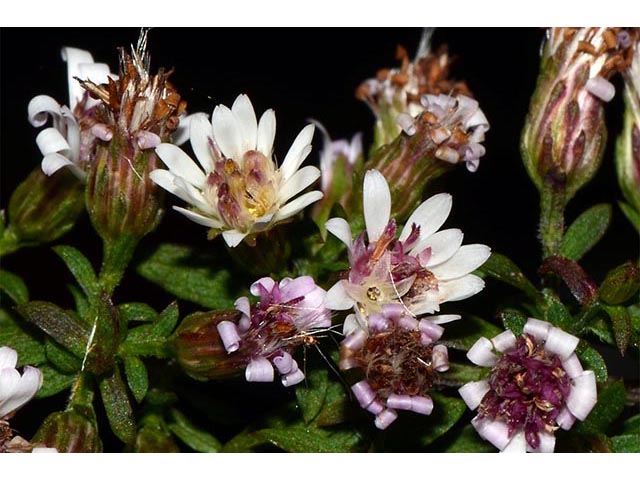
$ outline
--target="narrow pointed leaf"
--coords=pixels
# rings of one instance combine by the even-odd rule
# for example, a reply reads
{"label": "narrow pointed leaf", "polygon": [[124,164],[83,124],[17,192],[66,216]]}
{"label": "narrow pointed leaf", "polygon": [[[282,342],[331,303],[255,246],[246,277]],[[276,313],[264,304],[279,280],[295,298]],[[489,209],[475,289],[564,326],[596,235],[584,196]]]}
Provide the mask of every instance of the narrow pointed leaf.
{"label": "narrow pointed leaf", "polygon": [[70,387],[75,383],[77,376],[76,374],[70,374],[61,372],[51,365],[49,364],[45,364],[38,367],[43,375],[43,385],[34,398],[40,399],[52,396]]}
{"label": "narrow pointed leaf", "polygon": [[220,451],[222,447],[221,443],[212,435],[198,428],[194,425],[181,413],[173,408],[172,413],[172,422],[168,424],[169,429],[183,442],[194,451],[204,453],[215,453]]}
{"label": "narrow pointed leaf", "polygon": [[103,378],[100,382],[99,387],[105,409],[111,429],[116,436],[125,443],[129,444],[135,441],[136,427],[132,409],[127,393],[127,388],[123,380],[118,367],[116,366],[111,373]]}
{"label": "narrow pointed leaf", "polygon": [[526,277],[515,263],[507,257],[493,251],[489,259],[476,271],[496,279],[502,282],[510,285],[524,292],[531,299],[537,301],[541,298],[539,292],[534,286]]}
{"label": "narrow pointed leaf", "polygon": [[576,350],[576,353],[581,362],[582,366],[584,370],[593,370],[598,383],[603,383],[607,381],[608,377],[608,373],[606,363],[600,353],[588,344],[585,340],[581,340]]}
{"label": "narrow pointed leaf", "polygon": [[67,246],[58,246],[53,249],[61,258],[67,266],[88,298],[93,298],[98,294],[99,288],[94,269],[89,261],[80,251],[73,247]]}
{"label": "narrow pointed leaf", "polygon": [[4,309],[0,309],[0,346],[9,346],[18,352],[18,365],[38,365],[46,361],[45,351],[44,346],[38,338],[37,329],[31,325],[25,324],[25,321],[20,321]]}
{"label": "narrow pointed leaf", "polygon": [[147,370],[143,362],[138,357],[132,356],[127,356],[124,360],[125,373],[129,387],[135,399],[139,403],[141,403],[147,392],[149,386],[149,382]]}
{"label": "narrow pointed leaf", "polygon": [[296,395],[302,414],[305,424],[309,424],[318,414],[322,408],[326,397],[328,385],[328,375],[326,370],[315,370],[307,374],[306,382],[303,382],[296,387]]}
{"label": "narrow pointed leaf", "polygon": [[22,304],[29,301],[29,295],[27,287],[19,276],[4,270],[0,270],[0,290],[7,294],[15,304]]}
{"label": "narrow pointed leaf", "polygon": [[575,220],[567,230],[563,238],[560,252],[562,256],[571,260],[578,261],[592,248],[596,245],[605,233],[609,225],[611,218],[611,206],[608,204],[598,204],[585,211]]}

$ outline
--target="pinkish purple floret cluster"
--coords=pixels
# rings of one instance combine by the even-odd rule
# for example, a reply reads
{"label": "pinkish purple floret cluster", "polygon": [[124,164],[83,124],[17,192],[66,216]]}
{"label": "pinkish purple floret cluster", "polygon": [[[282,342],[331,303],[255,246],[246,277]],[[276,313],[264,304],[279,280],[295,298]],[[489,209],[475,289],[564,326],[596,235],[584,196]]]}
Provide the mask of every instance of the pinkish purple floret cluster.
{"label": "pinkish purple floret cluster", "polygon": [[557,356],[548,354],[532,336],[526,334],[517,339],[516,348],[504,354],[492,369],[489,384],[490,389],[481,402],[479,409],[479,418],[486,417],[505,421],[509,428],[509,435],[512,436],[516,431],[524,430],[527,443],[535,450],[540,446],[539,431],[553,431],[557,418],[562,410],[571,390],[570,378],[562,367],[562,363]]}
{"label": "pinkish purple floret cluster", "polygon": [[247,297],[241,297],[235,302],[236,308],[243,314],[238,324],[228,321],[219,322],[217,328],[227,353],[242,357],[246,363],[245,376],[249,382],[270,382],[274,380],[274,366],[280,375],[283,385],[290,386],[301,382],[305,376],[292,355],[296,347],[309,341],[318,330],[327,329],[331,324],[330,312],[323,307],[326,292],[315,284],[314,280],[309,275],[294,279],[286,278],[277,283],[269,277],[262,278],[253,284],[250,289],[252,295],[260,297],[260,301],[252,307]]}

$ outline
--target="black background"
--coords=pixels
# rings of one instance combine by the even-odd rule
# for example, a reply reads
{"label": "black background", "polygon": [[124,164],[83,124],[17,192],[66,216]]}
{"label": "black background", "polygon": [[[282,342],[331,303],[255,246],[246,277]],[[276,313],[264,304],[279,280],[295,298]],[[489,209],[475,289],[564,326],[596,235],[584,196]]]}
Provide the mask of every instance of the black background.
{"label": "black background", "polygon": [[[360,130],[370,142],[373,117],[367,106],[354,98],[355,88],[382,67],[396,67],[395,50],[398,44],[406,46],[412,56],[420,36],[420,28],[293,29],[179,29],[157,28],[150,32],[149,42],[153,70],[160,66],[175,67],[173,82],[188,103],[188,110],[210,112],[217,103],[231,104],[239,93],[248,93],[258,114],[273,106],[277,117],[276,155],[282,158],[299,130],[313,117],[325,125],[334,138],[348,137]],[[457,59],[453,77],[466,80],[492,125],[484,144],[487,151],[474,175],[460,167],[434,189],[454,194],[454,209],[446,226],[463,228],[466,243],[484,242],[495,251],[509,255],[533,280],[540,261],[540,247],[537,239],[538,195],[519,158],[519,136],[537,76],[542,29],[491,29],[445,28],[436,31],[433,44],[447,43]],[[0,208],[5,208],[14,188],[42,159],[34,141],[37,131],[27,121],[27,103],[36,94],[48,94],[63,104],[68,103],[66,67],[60,56],[60,48],[65,45],[91,50],[96,61],[109,63],[113,72],[117,67],[117,47],[136,43],[138,29],[67,28],[63,29],[3,29],[1,33]],[[621,94],[606,107],[611,136],[600,173],[568,206],[567,215],[569,222],[590,205],[601,202],[614,203],[612,226],[600,245],[584,257],[583,266],[599,282],[608,269],[637,256],[637,236],[615,204],[621,197],[615,178],[612,143],[620,130],[622,110]],[[71,302],[64,285],[72,280],[60,261],[46,246],[3,259],[3,267],[20,274],[30,287],[31,298]],[[169,210],[158,230],[146,238],[142,250],[162,239],[222,249],[221,241],[207,242],[205,229]],[[173,299],[156,287],[132,273],[117,292],[122,301],[146,301],[160,309]],[[492,319],[503,296],[512,290],[489,281],[484,292],[464,304],[465,309]],[[59,242],[73,244],[97,262],[100,257],[100,243],[85,217],[73,233]],[[310,161],[316,162],[321,144],[317,133]],[[637,379],[637,366],[630,363],[631,375]],[[621,82],[617,78],[614,83],[620,93]]]}

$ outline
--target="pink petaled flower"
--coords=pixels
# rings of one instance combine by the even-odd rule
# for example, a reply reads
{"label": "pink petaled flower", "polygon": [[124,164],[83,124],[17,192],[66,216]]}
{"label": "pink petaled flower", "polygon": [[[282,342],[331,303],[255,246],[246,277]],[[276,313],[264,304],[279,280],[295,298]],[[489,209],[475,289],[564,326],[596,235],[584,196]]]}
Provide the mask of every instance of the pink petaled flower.
{"label": "pink petaled flower", "polygon": [[364,378],[351,387],[353,392],[361,407],[375,415],[375,425],[380,429],[386,429],[397,417],[397,410],[407,410],[429,416],[433,409],[433,402],[428,393],[438,373],[449,369],[448,352],[446,346],[435,343],[443,333],[443,328],[427,319],[417,320],[399,304],[389,304],[383,306],[380,313],[372,314],[369,320],[369,334],[362,330],[357,330],[348,335],[341,344],[339,366],[341,370],[358,369]]}
{"label": "pink petaled flower", "polygon": [[[331,310],[343,310],[354,308],[355,314],[349,315],[345,321],[343,332],[347,335],[358,329],[367,331],[370,315],[380,313],[385,305],[392,304],[401,305],[414,317],[437,312],[441,303],[465,299],[484,289],[484,281],[471,273],[486,261],[490,254],[490,249],[486,245],[476,244],[462,246],[463,233],[458,228],[438,231],[448,216],[452,206],[452,199],[450,194],[438,194],[424,201],[411,215],[397,239],[395,221],[390,219],[391,199],[388,185],[384,177],[376,170],[370,170],[365,175],[363,191],[363,205],[367,241],[363,232],[353,241],[348,223],[342,218],[332,218],[325,224],[328,230],[348,246],[350,267],[347,279],[338,281],[327,293],[325,304]],[[441,315],[430,319],[435,323],[443,323],[461,318],[456,315]]]}
{"label": "pink petaled flower", "polygon": [[323,137],[323,148],[320,154],[319,164],[321,173],[321,185],[322,191],[326,194],[330,192],[333,178],[333,173],[335,165],[339,158],[345,159],[345,168],[347,173],[353,173],[354,166],[358,159],[362,157],[363,151],[362,135],[360,132],[355,134],[350,141],[346,139],[332,140],[327,131],[319,122],[314,122],[321,132]]}
{"label": "pink petaled flower", "polygon": [[467,355],[470,360],[478,365],[491,368],[489,379],[469,383],[460,388],[459,393],[469,408],[479,410],[472,423],[480,435],[502,451],[515,452],[553,452],[555,445],[554,431],[560,428],[569,430],[576,419],[584,420],[596,404],[597,395],[594,371],[584,371],[575,352],[579,339],[544,321],[530,318],[526,324],[522,335],[518,339],[509,329],[490,340],[482,337],[472,346]]}
{"label": "pink petaled flower", "polygon": [[220,337],[227,352],[236,356],[237,360],[246,365],[245,376],[248,382],[271,382],[274,378],[274,367],[279,371],[283,385],[288,386],[294,385],[304,380],[304,375],[291,355],[296,346],[306,343],[320,329],[324,330],[330,327],[331,323],[330,313],[323,305],[326,292],[315,284],[314,279],[306,275],[295,279],[285,278],[278,283],[267,276],[257,281],[249,288],[252,294],[261,298],[257,305],[251,306],[247,297],[241,297],[235,303],[237,310],[241,312],[242,316],[238,324],[230,321],[222,321],[217,326]]}

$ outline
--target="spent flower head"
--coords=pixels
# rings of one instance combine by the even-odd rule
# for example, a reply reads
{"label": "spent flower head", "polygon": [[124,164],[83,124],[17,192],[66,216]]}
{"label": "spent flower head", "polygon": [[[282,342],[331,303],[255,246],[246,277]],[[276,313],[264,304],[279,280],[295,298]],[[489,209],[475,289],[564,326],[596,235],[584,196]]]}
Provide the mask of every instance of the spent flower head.
{"label": "spent flower head", "polygon": [[317,180],[320,175],[318,168],[311,166],[298,169],[310,152],[314,126],[309,124],[297,136],[280,166],[276,165],[273,156],[273,147],[276,129],[275,112],[269,108],[257,122],[252,104],[246,95],[239,95],[230,109],[223,105],[215,107],[210,124],[204,114],[195,115],[191,120],[190,139],[198,164],[181,150],[170,144],[160,144],[156,151],[169,170],[156,169],[150,177],[160,186],[188,203],[191,208],[172,207],[193,221],[209,228],[211,238],[221,233],[226,243],[231,247],[237,246],[246,236],[250,242],[253,236],[291,217],[322,197],[321,191],[312,191],[292,199]]}
{"label": "spent flower head", "polygon": [[[345,335],[358,328],[367,330],[370,316],[381,312],[384,306],[389,304],[400,305],[413,317],[438,312],[441,303],[465,299],[484,289],[484,281],[471,273],[486,261],[490,254],[490,248],[481,244],[462,245],[463,233],[458,229],[439,230],[446,220],[452,207],[452,196],[446,193],[433,196],[422,203],[411,215],[397,239],[395,221],[390,219],[391,197],[387,181],[378,171],[370,170],[365,174],[363,192],[363,206],[366,231],[361,233],[353,241],[350,226],[343,218],[332,218],[326,224],[327,230],[345,243],[348,249],[350,268],[347,278],[339,281],[327,292],[326,307],[335,310],[354,309],[354,313],[348,316],[344,325]],[[444,315],[434,321],[449,321],[460,317]]]}
{"label": "spent flower head", "polygon": [[245,378],[251,382],[271,382],[274,378],[274,366],[280,375],[283,385],[290,386],[301,382],[304,378],[304,374],[292,356],[296,347],[312,341],[314,333],[327,330],[331,325],[330,313],[324,306],[325,291],[314,283],[313,277],[303,276],[294,279],[284,278],[278,283],[269,277],[258,280],[250,288],[252,295],[260,297],[260,301],[252,307],[247,297],[240,297],[235,304],[242,315],[238,323],[223,321],[217,324],[218,332],[226,350],[236,361],[245,365]]}
{"label": "spent flower head", "polygon": [[471,347],[467,354],[468,358],[477,365],[491,368],[488,379],[469,383],[460,388],[460,394],[468,407],[479,412],[471,422],[480,435],[502,451],[521,452],[553,452],[555,447],[555,431],[559,428],[569,430],[576,420],[584,420],[596,404],[597,395],[594,371],[584,371],[575,352],[579,339],[544,321],[530,318],[524,327],[523,334],[517,338],[509,329],[490,340],[482,337]]}

